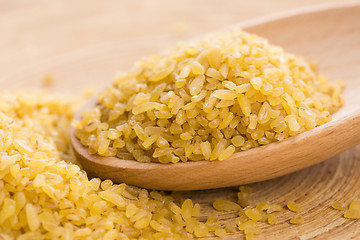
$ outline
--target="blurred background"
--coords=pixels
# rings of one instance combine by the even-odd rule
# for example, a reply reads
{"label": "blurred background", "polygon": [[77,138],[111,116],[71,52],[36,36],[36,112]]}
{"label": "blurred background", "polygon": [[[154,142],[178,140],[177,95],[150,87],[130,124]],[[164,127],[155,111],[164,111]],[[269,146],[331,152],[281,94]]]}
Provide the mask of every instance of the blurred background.
{"label": "blurred background", "polygon": [[[144,56],[155,53],[172,46],[178,41],[196,38],[210,32],[215,31],[256,18],[278,14],[285,11],[297,11],[307,7],[354,2],[354,0],[191,0],[62,0],[0,0],[0,89],[46,88],[52,91],[59,91],[78,95],[85,87],[90,86],[100,89],[111,83],[116,73],[130,68],[134,62]],[[275,239],[299,239],[298,235],[302,232],[301,239],[312,239],[313,234],[323,234],[321,239],[330,239],[333,234],[339,236],[343,233],[356,238],[359,232],[358,220],[351,222],[341,217],[341,213],[333,211],[329,207],[335,200],[348,201],[356,195],[352,189],[360,189],[358,155],[360,148],[357,147],[323,163],[283,177],[250,185],[254,190],[252,197],[259,202],[273,200],[275,204],[285,200],[295,199],[310,205],[308,219],[312,220],[307,226],[289,227],[288,221],[291,213],[285,214],[278,225],[263,229],[262,239],[269,239],[269,236],[279,236]],[[237,187],[186,193],[183,197],[191,197],[194,201],[202,204],[202,211],[209,215],[213,210],[210,203],[216,198],[236,199]],[[221,221],[233,218],[231,214],[225,213],[220,216]],[[239,235],[230,235],[228,239],[239,239]]]}
{"label": "blurred background", "polygon": [[58,90],[70,92],[77,92],[84,86],[95,86],[100,88],[110,83],[117,71],[125,70],[131,67],[134,61],[145,55],[156,53],[180,40],[184,40],[255,18],[310,6],[344,2],[350,2],[345,0],[246,0],[229,0],[225,1],[217,0],[154,0],[150,1],[142,0],[109,0],[105,1],[95,0],[66,0],[62,1],[32,0],[0,0],[0,87],[9,88],[49,86],[53,90]]}

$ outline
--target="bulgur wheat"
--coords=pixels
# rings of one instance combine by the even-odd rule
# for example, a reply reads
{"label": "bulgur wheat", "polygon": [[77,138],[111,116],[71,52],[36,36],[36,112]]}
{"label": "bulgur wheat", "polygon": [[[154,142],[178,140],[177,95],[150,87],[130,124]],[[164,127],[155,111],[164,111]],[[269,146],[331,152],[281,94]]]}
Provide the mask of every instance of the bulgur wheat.
{"label": "bulgur wheat", "polygon": [[341,94],[343,82],[328,82],[325,77],[317,72],[315,66],[298,56],[284,52],[281,47],[270,45],[266,39],[238,30],[209,36],[198,42],[180,44],[166,54],[147,57],[136,63],[132,70],[119,76],[112,84],[98,95],[98,104],[92,109],[83,112],[81,120],[77,123],[75,134],[82,144],[88,147],[91,154],[97,153],[102,156],[112,156],[146,162],[172,163],[205,160],[225,160],[234,153],[285,139],[316,127],[330,121],[331,115],[344,103]]}

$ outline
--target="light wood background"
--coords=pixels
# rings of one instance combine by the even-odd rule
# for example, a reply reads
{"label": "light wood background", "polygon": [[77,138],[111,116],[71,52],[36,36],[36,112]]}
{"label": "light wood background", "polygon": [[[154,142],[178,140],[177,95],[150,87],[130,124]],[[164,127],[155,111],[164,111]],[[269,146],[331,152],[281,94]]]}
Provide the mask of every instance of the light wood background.
{"label": "light wood background", "polygon": [[[117,71],[129,69],[134,61],[145,55],[158,52],[180,40],[184,40],[250,19],[266,15],[313,5],[326,4],[346,1],[336,0],[287,0],[259,0],[253,1],[235,0],[227,1],[203,0],[199,1],[191,0],[177,1],[157,0],[153,1],[79,0],[75,1],[17,0],[0,0],[0,89],[36,88],[43,87],[43,77],[49,74],[54,78],[54,85],[48,88],[52,91],[60,91],[79,95],[83,86],[93,86],[99,89],[109,84]],[[287,223],[294,214],[284,209],[279,216],[279,223],[274,226],[261,224],[262,232],[257,239],[360,239],[360,220],[347,220],[341,217],[342,213],[329,208],[332,203],[338,201],[347,203],[356,198],[360,198],[360,145],[320,164],[287,176],[251,185],[254,191],[251,199],[253,204],[265,201],[284,205],[289,200],[296,201],[302,208],[301,214],[305,217],[305,225],[295,226]],[[223,189],[189,192],[183,194],[202,204],[203,219],[214,211],[210,204],[217,198],[236,200],[237,188]],[[220,214],[221,222],[234,217],[236,213]],[[241,239],[243,234],[230,234],[226,239]]]}

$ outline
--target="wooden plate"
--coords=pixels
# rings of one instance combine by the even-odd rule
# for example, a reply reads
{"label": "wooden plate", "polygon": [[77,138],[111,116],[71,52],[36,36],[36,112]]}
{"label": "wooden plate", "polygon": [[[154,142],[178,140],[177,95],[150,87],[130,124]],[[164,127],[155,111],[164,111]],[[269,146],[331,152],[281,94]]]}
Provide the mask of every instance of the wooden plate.
{"label": "wooden plate", "polygon": [[[251,14],[245,12],[252,10],[259,15],[263,13],[256,10],[260,5],[250,5],[239,10],[244,2],[229,1],[223,6],[211,4],[198,16],[199,10],[207,1],[195,2],[190,10],[181,3],[178,10],[175,3],[170,13],[163,9],[159,11],[156,7],[171,7],[164,2],[153,6],[149,3],[135,1],[126,3],[114,1],[106,7],[101,3],[82,1],[75,3],[59,1],[46,4],[36,1],[32,3],[23,1],[16,2],[0,3],[0,35],[0,87],[10,89],[34,87],[42,87],[44,75],[51,74],[56,82],[49,90],[80,94],[83,84],[101,88],[110,82],[117,69],[126,69],[132,65],[133,61],[144,55],[157,52],[165,46],[170,46],[179,38],[188,38],[195,34],[200,34],[231,23],[250,18]],[[253,204],[265,201],[284,205],[290,200],[297,202],[302,208],[301,213],[305,219],[305,224],[297,226],[289,224],[289,220],[294,214],[285,209],[278,215],[279,223],[273,226],[260,224],[262,232],[257,239],[358,239],[360,235],[359,220],[347,220],[342,217],[342,213],[331,209],[331,204],[338,201],[348,204],[352,200],[360,197],[360,145],[320,164],[283,177],[250,185],[254,191],[251,198]],[[204,218],[214,212],[211,203],[218,198],[236,201],[237,187],[213,190],[184,192],[184,196],[189,197],[202,204],[202,217]],[[282,1],[274,1],[274,6],[262,0],[267,13],[280,8]],[[224,213],[219,215],[222,222],[235,217],[237,213]],[[242,233],[229,234],[226,239],[242,239]],[[319,60],[323,57],[332,57],[325,54],[320,56],[312,55],[307,57]],[[273,32],[269,31],[261,34],[271,39]],[[296,46],[287,48],[296,53]],[[360,29],[354,29],[354,34],[360,34]],[[281,38],[277,38],[276,43],[282,44]],[[294,2],[288,3],[293,7],[297,6]],[[231,9],[233,3],[236,7]],[[175,19],[181,19],[180,23]],[[303,33],[298,37],[304,37]]]}

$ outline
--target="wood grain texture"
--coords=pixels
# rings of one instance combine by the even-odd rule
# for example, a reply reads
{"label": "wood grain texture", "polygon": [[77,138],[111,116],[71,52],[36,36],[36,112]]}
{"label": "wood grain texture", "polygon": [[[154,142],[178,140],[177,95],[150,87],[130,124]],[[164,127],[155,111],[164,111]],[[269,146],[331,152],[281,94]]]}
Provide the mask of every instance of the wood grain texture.
{"label": "wood grain texture", "polygon": [[[275,0],[271,1],[182,1],[109,1],[105,4],[100,1],[48,1],[38,0],[28,1],[22,0],[0,1],[0,87],[8,89],[31,87],[41,87],[43,75],[52,74],[56,83],[50,90],[79,94],[83,85],[90,85],[101,88],[110,82],[116,71],[125,70],[132,65],[133,61],[144,55],[157,52],[167,46],[171,46],[179,39],[185,39],[263,15],[313,4],[312,0],[296,1]],[[356,198],[360,198],[360,147],[358,146],[320,164],[283,177],[250,185],[254,191],[251,199],[253,204],[266,200],[275,203],[284,204],[289,200],[297,201],[302,208],[301,214],[305,216],[305,224],[300,226],[289,225],[288,221],[293,214],[285,210],[279,216],[279,224],[274,226],[260,225],[262,232],[257,239],[359,239],[360,231],[359,221],[347,220],[341,217],[341,212],[331,210],[329,206],[338,200],[347,204]],[[236,200],[237,187],[213,190],[184,192],[183,194],[202,204],[202,214],[204,218],[214,212],[210,204],[217,198]],[[321,44],[322,52],[313,52],[309,48],[307,58],[320,60],[333,57],[326,49],[330,46]],[[336,75],[338,64],[319,67],[328,69],[328,74],[335,78],[351,79],[352,71]],[[183,24],[187,30],[179,37],[172,28],[179,23]],[[220,215],[222,223],[234,217],[237,213],[225,213]],[[294,39],[310,37],[305,28]],[[242,239],[242,234],[230,234],[226,239]],[[275,36],[270,28],[261,35]],[[296,46],[288,46],[286,50],[298,52]],[[339,2],[345,1],[321,0],[316,3]],[[359,30],[354,28],[353,35],[359,35]],[[276,39],[276,43],[282,44],[282,37]],[[341,33],[341,28],[331,30]]]}

